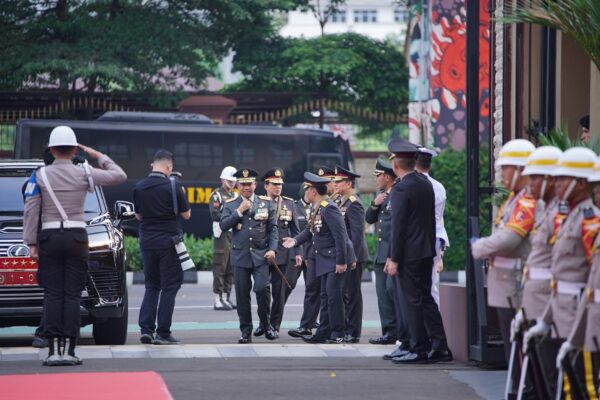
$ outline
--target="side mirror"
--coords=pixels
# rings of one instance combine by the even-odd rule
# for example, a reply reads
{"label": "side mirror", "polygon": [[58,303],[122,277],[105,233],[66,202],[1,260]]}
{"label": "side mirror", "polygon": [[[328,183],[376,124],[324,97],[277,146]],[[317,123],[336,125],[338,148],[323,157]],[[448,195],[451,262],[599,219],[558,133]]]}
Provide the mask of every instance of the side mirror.
{"label": "side mirror", "polygon": [[128,220],[135,218],[135,211],[134,204],[130,202],[124,201],[115,201],[114,210],[114,214],[116,219],[121,221]]}

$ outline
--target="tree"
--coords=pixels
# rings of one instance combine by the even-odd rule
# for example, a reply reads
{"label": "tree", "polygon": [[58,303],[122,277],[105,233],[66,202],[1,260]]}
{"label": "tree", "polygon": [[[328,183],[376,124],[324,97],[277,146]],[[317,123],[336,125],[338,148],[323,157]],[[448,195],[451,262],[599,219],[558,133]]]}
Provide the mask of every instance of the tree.
{"label": "tree", "polygon": [[346,33],[337,35],[325,35],[312,39],[272,37],[251,46],[240,46],[234,58],[234,69],[245,75],[243,80],[226,88],[227,91],[252,91],[291,92],[304,93],[326,99],[351,102],[375,112],[405,112],[408,95],[408,73],[403,54],[391,44],[371,39],[365,36],[353,33]]}
{"label": "tree", "polygon": [[0,85],[3,89],[19,89],[32,86],[57,85],[64,92],[80,90],[88,91],[122,89],[142,91],[151,88],[174,88],[180,82],[201,83],[210,75],[220,61],[243,40],[250,36],[261,38],[274,33],[273,11],[294,9],[306,4],[306,0],[173,0],[167,1],[123,0],[3,0],[0,15]]}

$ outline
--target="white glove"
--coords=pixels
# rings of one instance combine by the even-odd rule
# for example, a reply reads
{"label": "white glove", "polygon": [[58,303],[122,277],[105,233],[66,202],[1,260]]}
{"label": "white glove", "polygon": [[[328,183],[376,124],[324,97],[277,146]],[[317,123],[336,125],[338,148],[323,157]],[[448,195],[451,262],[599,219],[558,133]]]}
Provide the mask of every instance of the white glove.
{"label": "white glove", "polygon": [[572,345],[569,341],[565,341],[561,346],[556,359],[556,365],[557,369],[561,369],[561,363],[570,352],[576,349],[576,347]]}
{"label": "white glove", "polygon": [[550,326],[540,319],[534,326],[527,330],[524,336],[523,341],[523,353],[527,353],[529,343],[532,339],[536,337],[540,337],[545,335],[550,331]]}
{"label": "white glove", "polygon": [[522,325],[526,322],[524,317],[523,314],[522,310],[519,310],[519,311],[515,316],[511,322],[510,331],[510,338],[511,342],[515,340],[516,335],[520,330]]}
{"label": "white glove", "polygon": [[213,222],[213,236],[216,238],[220,238],[222,231],[220,227],[219,222]]}

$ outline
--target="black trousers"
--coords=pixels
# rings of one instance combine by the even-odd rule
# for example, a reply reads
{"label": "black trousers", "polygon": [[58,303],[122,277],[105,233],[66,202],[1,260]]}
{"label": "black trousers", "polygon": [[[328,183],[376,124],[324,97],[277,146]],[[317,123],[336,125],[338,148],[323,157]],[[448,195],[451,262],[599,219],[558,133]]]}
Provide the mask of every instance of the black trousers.
{"label": "black trousers", "polygon": [[431,349],[443,351],[447,349],[446,337],[440,312],[431,294],[432,278],[431,268],[433,261],[433,257],[406,262],[398,266],[398,277],[402,293],[406,303],[406,317],[410,333],[411,350],[416,353],[424,353]]}
{"label": "black trousers", "polygon": [[80,296],[87,280],[88,262],[88,237],[85,229],[78,228],[65,230],[55,229],[41,231],[39,237],[39,264],[38,277],[40,284],[44,289],[44,314],[42,318],[45,336],[49,338],[56,337],[68,337],[75,338],[79,337],[81,323],[80,312]]}
{"label": "black trousers", "polygon": [[[269,267],[266,263],[252,268],[234,267],[234,283],[237,305],[237,313],[239,318],[242,335],[247,336],[251,335],[253,326],[252,322],[251,299],[251,291],[255,290],[258,308],[258,314],[261,326],[265,327],[269,327],[270,304],[269,293],[270,289],[269,282]],[[252,279],[254,279],[254,289],[252,283]]]}
{"label": "black trousers", "polygon": [[317,320],[321,303],[321,277],[316,277],[316,268],[314,260],[308,259],[303,262],[302,270],[305,282],[305,291],[302,316],[300,322],[300,328],[309,329],[313,328]]}
{"label": "black trousers", "polygon": [[142,334],[154,334],[155,330],[157,334],[163,337],[168,337],[171,333],[172,318],[175,305],[175,299],[183,281],[183,273],[179,259],[173,246],[162,249],[142,249],[145,280],[145,291],[139,314],[139,324]]}
{"label": "black trousers", "polygon": [[361,287],[363,266],[362,263],[357,263],[355,269],[351,269],[349,265],[344,278],[344,297],[345,314],[346,318],[345,322],[346,326],[345,333],[356,338],[360,338],[362,329],[363,303]]}
{"label": "black trousers", "polygon": [[284,308],[288,298],[296,284],[300,272],[300,268],[297,268],[289,262],[287,265],[279,265],[280,269],[292,287],[292,289],[288,288],[284,281],[274,267],[270,265],[270,276],[272,300],[271,308],[270,321],[271,326],[278,331],[280,330],[280,326],[283,318]]}
{"label": "black trousers", "polygon": [[407,309],[406,300],[403,294],[398,277],[398,275],[390,277],[394,294],[394,307],[396,323],[396,338],[401,341],[401,348],[404,350],[410,350],[410,332],[408,327],[407,314]]}
{"label": "black trousers", "polygon": [[344,274],[336,274],[334,271],[321,276],[321,297],[320,324],[315,334],[316,337],[323,339],[331,338],[335,339],[344,337],[345,328],[344,324],[345,322],[343,298],[343,286]]}
{"label": "black trousers", "polygon": [[394,303],[394,299],[393,278],[388,275],[383,271],[384,265],[382,264],[374,264],[375,280],[375,284],[377,297],[378,307],[382,330],[382,335],[387,335],[393,337],[397,337],[396,314]]}

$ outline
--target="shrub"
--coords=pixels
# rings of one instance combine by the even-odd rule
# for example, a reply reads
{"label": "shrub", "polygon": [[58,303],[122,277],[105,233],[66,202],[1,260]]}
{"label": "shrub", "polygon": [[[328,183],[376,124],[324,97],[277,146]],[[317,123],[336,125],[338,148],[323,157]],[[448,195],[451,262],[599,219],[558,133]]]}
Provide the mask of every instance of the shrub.
{"label": "shrub", "polygon": [[127,271],[142,271],[142,263],[141,256],[138,239],[137,237],[129,236],[124,236],[124,246],[126,254],[126,267]]}

